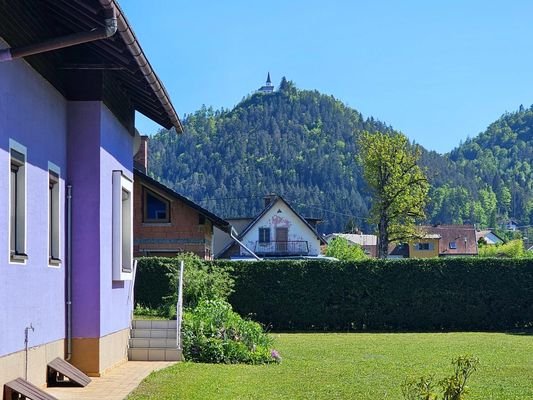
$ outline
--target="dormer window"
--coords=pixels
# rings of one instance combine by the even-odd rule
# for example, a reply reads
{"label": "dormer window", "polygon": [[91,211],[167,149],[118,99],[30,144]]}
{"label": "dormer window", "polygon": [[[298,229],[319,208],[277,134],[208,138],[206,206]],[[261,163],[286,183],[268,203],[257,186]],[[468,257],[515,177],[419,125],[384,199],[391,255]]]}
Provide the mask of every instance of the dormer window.
{"label": "dormer window", "polygon": [[144,218],[143,222],[154,223],[165,223],[170,222],[170,202],[162,197],[151,191],[145,188],[144,191]]}

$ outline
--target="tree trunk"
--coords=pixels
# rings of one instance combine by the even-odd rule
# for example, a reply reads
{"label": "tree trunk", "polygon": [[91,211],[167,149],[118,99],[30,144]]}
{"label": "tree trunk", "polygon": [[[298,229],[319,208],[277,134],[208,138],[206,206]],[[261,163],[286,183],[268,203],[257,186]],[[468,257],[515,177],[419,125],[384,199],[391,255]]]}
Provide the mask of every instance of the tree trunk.
{"label": "tree trunk", "polygon": [[380,220],[378,227],[379,240],[378,245],[378,258],[382,259],[387,258],[389,242],[388,237],[388,221],[386,215],[382,214]]}

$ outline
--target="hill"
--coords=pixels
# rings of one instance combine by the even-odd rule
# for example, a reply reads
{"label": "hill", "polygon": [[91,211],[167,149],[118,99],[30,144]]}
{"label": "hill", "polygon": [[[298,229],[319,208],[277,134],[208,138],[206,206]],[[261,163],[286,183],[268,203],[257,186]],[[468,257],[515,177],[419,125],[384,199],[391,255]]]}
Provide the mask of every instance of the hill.
{"label": "hill", "polygon": [[[254,93],[230,110],[214,110],[206,107],[183,118],[186,134],[179,136],[165,130],[158,132],[150,141],[150,173],[177,191],[193,199],[222,217],[251,216],[261,210],[262,198],[268,192],[280,193],[304,216],[324,218],[321,232],[339,231],[354,225],[368,231],[372,229],[366,220],[371,200],[365,186],[357,159],[357,136],[362,131],[393,131],[392,127],[372,117],[365,118],[357,111],[348,107],[333,97],[307,90],[300,90],[283,77],[278,91],[271,93]],[[477,222],[487,226],[495,223],[498,218],[512,216],[524,224],[532,218],[527,199],[531,199],[531,127],[533,110],[522,110],[514,114],[506,114],[479,137],[468,141],[446,156],[424,150],[423,159],[432,187],[432,201],[428,210],[428,222],[456,223]],[[516,184],[518,177],[525,179],[526,184]],[[507,191],[511,194],[511,205],[508,201]]]}

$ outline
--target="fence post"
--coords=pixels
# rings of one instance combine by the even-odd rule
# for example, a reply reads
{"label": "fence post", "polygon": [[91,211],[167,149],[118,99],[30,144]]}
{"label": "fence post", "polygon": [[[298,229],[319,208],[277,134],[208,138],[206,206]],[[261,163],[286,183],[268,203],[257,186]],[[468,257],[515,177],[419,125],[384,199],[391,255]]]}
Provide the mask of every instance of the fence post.
{"label": "fence post", "polygon": [[181,343],[181,327],[182,323],[183,301],[183,286],[184,264],[183,259],[180,263],[180,272],[177,291],[178,291],[177,306],[176,312],[177,320],[177,333],[176,331],[177,336],[176,341],[177,339],[177,348],[182,350]]}

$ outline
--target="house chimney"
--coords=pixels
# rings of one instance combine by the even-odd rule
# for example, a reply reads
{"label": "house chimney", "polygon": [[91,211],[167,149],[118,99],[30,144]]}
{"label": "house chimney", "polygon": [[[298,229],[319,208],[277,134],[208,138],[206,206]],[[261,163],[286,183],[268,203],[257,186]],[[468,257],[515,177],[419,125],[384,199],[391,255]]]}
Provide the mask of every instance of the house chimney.
{"label": "house chimney", "polygon": [[134,166],[141,171],[146,174],[147,173],[148,153],[148,136],[144,135],[139,137],[141,141],[139,148],[137,152],[134,157]]}
{"label": "house chimney", "polygon": [[268,207],[271,203],[272,202],[276,199],[277,195],[273,193],[269,193],[271,194],[267,194],[264,198],[264,208]]}

